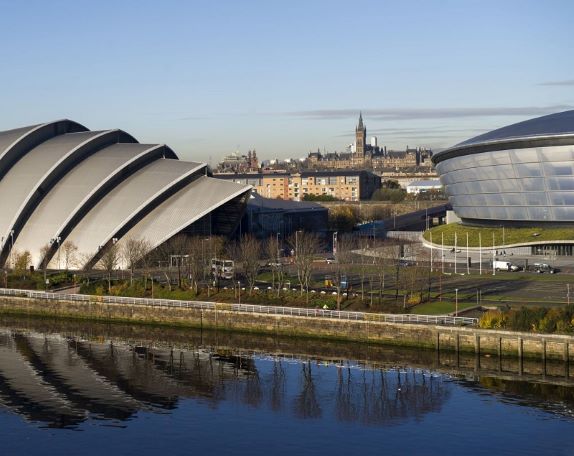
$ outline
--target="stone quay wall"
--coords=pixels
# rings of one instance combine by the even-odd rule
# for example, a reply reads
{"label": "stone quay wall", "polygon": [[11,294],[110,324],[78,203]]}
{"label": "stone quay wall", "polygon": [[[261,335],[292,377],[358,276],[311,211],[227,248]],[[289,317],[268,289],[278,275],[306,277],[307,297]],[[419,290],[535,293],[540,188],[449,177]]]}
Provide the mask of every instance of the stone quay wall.
{"label": "stone quay wall", "polygon": [[334,339],[391,345],[417,347],[459,352],[489,353],[504,356],[533,357],[531,358],[569,360],[572,356],[570,348],[574,341],[574,337],[566,335],[543,334],[479,329],[471,327],[405,323],[390,323],[367,319],[363,320],[353,320],[233,311],[230,304],[216,303],[212,309],[204,309],[126,304],[104,303],[96,297],[88,301],[48,300],[35,298],[8,296],[0,296],[0,313],[73,319],[189,327],[302,337]]}

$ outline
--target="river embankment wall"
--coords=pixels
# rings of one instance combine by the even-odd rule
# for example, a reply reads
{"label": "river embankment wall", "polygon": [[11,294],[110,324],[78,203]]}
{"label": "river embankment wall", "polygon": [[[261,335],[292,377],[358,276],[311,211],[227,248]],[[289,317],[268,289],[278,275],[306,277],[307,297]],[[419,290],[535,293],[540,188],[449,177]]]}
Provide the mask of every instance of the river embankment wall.
{"label": "river embankment wall", "polygon": [[488,353],[511,356],[569,360],[572,356],[570,348],[574,342],[574,337],[566,335],[540,334],[480,329],[466,326],[446,326],[429,324],[395,323],[376,321],[376,314],[363,320],[354,320],[234,311],[230,304],[216,303],[207,309],[142,305],[136,304],[114,304],[103,302],[96,297],[86,301],[77,301],[62,299],[46,299],[12,296],[0,296],[0,313],[5,314],[39,316],[71,319],[201,328],[300,337],[346,340],[350,341],[477,353]]}

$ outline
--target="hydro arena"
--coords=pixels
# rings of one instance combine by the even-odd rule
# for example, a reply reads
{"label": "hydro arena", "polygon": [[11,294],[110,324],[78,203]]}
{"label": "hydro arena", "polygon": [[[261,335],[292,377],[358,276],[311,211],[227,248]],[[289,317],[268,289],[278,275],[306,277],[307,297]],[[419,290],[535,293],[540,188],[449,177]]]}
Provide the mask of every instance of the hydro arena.
{"label": "hydro arena", "polygon": [[483,226],[533,226],[574,225],[574,110],[544,116],[507,126],[475,137],[433,155],[432,159],[453,209],[463,224]]}

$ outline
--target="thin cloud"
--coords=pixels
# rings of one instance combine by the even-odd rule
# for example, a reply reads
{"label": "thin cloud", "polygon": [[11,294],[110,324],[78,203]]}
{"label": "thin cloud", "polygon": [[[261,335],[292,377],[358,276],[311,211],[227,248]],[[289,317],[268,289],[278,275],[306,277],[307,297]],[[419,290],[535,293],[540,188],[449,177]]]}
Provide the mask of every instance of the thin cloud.
{"label": "thin cloud", "polygon": [[[382,135],[388,137],[395,137],[399,136],[402,137],[414,135],[441,134],[448,137],[459,134],[469,134],[473,133],[477,134],[491,130],[483,128],[479,129],[473,128],[447,129],[436,127],[438,128],[395,128],[385,127],[387,128],[371,129],[367,130],[369,136],[378,135]],[[355,131],[348,130],[348,132],[335,135],[335,137],[355,137]]]}
{"label": "thin cloud", "polygon": [[[543,115],[566,110],[574,108],[569,105],[552,105],[554,106],[539,107],[535,106],[525,107],[500,107],[478,108],[408,108],[386,109],[371,109],[361,110],[364,118],[389,121],[390,120],[439,119],[467,117],[518,116],[526,116]],[[295,117],[325,120],[356,118],[360,109],[327,109],[323,110],[314,110],[287,112],[286,115]]]}
{"label": "thin cloud", "polygon": [[538,85],[543,86],[574,86],[574,79],[569,79],[571,80],[551,81],[543,82],[538,84]]}

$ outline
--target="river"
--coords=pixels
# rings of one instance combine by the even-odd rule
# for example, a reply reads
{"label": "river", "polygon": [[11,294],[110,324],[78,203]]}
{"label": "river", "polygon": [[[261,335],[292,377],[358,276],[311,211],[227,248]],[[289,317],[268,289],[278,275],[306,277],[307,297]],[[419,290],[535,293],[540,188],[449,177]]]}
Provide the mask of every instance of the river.
{"label": "river", "polygon": [[305,455],[310,454],[348,455],[481,454],[560,455],[574,454],[574,381],[563,363],[541,366],[534,361],[525,361],[523,375],[517,373],[515,361],[427,351],[329,341],[280,338],[242,334],[139,326],[98,324],[4,317],[0,319],[0,442],[5,455],[104,454],[138,455],[161,454]]}

